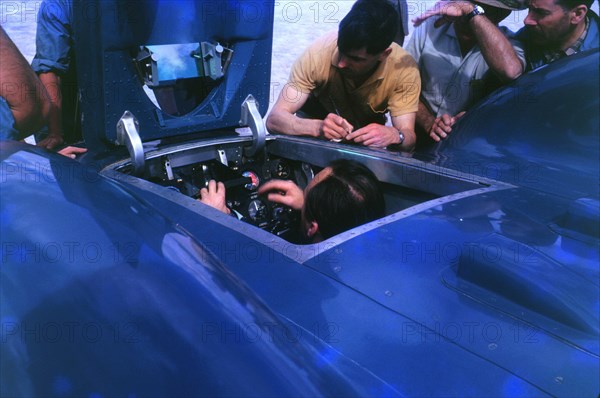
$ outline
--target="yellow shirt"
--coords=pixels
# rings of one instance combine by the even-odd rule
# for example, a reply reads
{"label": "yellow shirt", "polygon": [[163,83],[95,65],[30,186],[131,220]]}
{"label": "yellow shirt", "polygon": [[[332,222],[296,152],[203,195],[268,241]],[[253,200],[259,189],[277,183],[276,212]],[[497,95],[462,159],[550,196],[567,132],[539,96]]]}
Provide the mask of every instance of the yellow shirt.
{"label": "yellow shirt", "polygon": [[420,92],[420,76],[416,62],[408,53],[395,43],[391,44],[392,51],[378,66],[374,73],[359,87],[355,87],[353,81],[344,77],[336,66],[339,56],[337,45],[337,32],[331,32],[315,41],[296,61],[292,68],[289,84],[304,93],[312,93],[329,114],[337,111],[357,128],[373,122],[384,124],[386,111],[389,111],[392,117],[399,116],[417,111]]}

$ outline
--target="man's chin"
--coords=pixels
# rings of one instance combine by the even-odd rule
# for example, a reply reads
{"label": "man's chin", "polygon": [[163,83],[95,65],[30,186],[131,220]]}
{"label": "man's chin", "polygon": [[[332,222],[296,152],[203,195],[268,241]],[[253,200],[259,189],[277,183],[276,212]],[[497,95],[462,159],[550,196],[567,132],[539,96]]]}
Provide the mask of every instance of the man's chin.
{"label": "man's chin", "polygon": [[527,27],[526,29],[528,33],[529,39],[532,43],[539,45],[543,43],[544,43],[544,39],[540,33],[533,28]]}

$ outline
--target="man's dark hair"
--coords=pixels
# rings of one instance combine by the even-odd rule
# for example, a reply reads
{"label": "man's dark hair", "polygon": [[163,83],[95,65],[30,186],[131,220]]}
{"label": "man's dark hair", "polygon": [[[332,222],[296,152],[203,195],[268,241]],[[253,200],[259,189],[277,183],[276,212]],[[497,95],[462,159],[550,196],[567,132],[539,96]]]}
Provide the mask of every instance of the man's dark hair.
{"label": "man's dark hair", "polygon": [[594,1],[595,0],[555,0],[555,4],[559,5],[560,6],[565,10],[570,10],[575,7],[579,5],[585,5],[588,9],[589,10]]}
{"label": "man's dark hair", "polygon": [[340,23],[338,33],[338,48],[342,53],[346,53],[352,50],[357,50],[362,48],[366,48],[367,53],[372,55],[380,53],[390,46],[396,34],[398,27],[398,15],[394,7],[385,0],[358,0]]}
{"label": "man's dark hair", "polygon": [[327,177],[309,190],[305,199],[304,213],[306,221],[316,221],[321,236],[325,239],[355,227],[385,216],[385,203],[382,191],[376,176],[365,166],[355,161],[341,159],[333,162],[329,165],[332,171]]}

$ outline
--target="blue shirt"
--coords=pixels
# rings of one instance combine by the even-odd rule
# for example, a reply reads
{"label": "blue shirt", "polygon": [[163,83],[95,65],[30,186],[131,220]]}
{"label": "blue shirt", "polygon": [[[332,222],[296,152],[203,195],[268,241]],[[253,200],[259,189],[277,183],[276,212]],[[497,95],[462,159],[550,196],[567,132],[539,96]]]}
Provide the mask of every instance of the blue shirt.
{"label": "blue shirt", "polygon": [[[543,66],[548,63],[545,50],[536,45],[531,42],[527,28],[525,26],[517,32],[517,38],[525,44],[525,53],[527,61],[527,71],[534,70]],[[598,15],[589,9],[587,15],[589,19],[589,24],[586,36],[578,51],[584,51],[600,47],[599,28],[598,26],[599,22]]]}
{"label": "blue shirt", "polygon": [[44,0],[41,5],[38,16],[36,40],[36,53],[32,62],[32,67],[36,73],[53,72],[59,75],[66,74],[71,65],[73,41],[72,32],[72,2],[67,0]]}
{"label": "blue shirt", "polygon": [[16,140],[20,138],[19,133],[15,128],[15,120],[11,110],[9,106],[4,97],[0,97],[0,140]]}

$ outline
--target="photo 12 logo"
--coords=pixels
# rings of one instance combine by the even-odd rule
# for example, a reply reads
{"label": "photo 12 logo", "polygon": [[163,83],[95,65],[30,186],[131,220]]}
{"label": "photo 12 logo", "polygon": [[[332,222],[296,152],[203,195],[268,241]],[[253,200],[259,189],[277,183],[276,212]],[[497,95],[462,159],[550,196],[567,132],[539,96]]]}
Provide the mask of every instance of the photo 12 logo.
{"label": "photo 12 logo", "polygon": [[0,329],[0,339],[3,344],[10,344],[16,340],[23,344],[40,344],[65,343],[72,344],[108,342],[113,343],[136,343],[140,341],[140,324],[134,321],[126,322],[103,323],[92,321],[61,321],[39,322],[19,321],[8,318],[3,318]]}
{"label": "photo 12 logo", "polygon": [[424,324],[413,322],[404,322],[401,326],[401,340],[403,344],[417,344],[438,343],[444,341],[448,341],[459,344],[487,344],[489,349],[493,350],[497,348],[498,344],[505,343],[535,344],[540,342],[539,331],[536,327],[524,324],[517,323],[509,325],[492,322],[483,323],[479,322],[436,322],[429,324]]}

